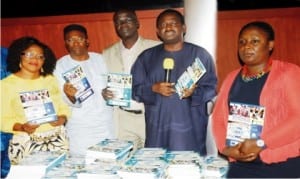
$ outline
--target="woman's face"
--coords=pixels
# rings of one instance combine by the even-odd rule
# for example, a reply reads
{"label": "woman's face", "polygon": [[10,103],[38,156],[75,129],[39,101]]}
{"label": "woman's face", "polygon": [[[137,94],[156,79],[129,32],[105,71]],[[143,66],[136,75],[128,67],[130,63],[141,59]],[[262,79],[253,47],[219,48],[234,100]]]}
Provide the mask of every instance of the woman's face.
{"label": "woman's face", "polygon": [[238,41],[238,51],[240,59],[247,65],[257,65],[265,63],[269,60],[270,52],[273,48],[274,44],[274,41],[269,41],[266,32],[265,32],[259,28],[255,27],[250,27],[246,29],[241,33],[241,34]]}
{"label": "woman's face", "polygon": [[21,60],[20,62],[21,70],[26,71],[30,73],[40,73],[42,67],[44,63],[45,59],[44,53],[42,48],[36,45],[33,45],[31,46],[21,53]]}

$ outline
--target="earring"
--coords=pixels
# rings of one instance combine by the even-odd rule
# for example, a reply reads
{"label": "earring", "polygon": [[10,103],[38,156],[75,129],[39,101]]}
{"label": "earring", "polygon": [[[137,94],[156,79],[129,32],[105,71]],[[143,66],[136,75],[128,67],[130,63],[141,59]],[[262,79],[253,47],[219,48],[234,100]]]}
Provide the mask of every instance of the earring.
{"label": "earring", "polygon": [[44,73],[44,70],[42,66],[41,71],[41,73]]}
{"label": "earring", "polygon": [[21,69],[22,68],[22,64],[20,62],[19,64],[19,68]]}

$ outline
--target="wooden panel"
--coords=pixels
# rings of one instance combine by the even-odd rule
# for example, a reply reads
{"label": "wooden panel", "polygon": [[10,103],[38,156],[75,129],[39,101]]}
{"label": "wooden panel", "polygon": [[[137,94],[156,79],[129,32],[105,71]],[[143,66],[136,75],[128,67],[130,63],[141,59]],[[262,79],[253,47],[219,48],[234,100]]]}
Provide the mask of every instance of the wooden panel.
{"label": "wooden panel", "polygon": [[251,21],[259,20],[268,22],[273,26],[275,33],[275,48],[273,52],[273,58],[288,61],[300,65],[300,8],[285,8],[287,9],[252,10],[219,12],[218,17],[217,44],[217,51],[216,60],[218,73],[219,83],[219,87],[226,76],[229,72],[236,68],[240,66],[237,56],[237,42],[238,34],[242,26]]}
{"label": "wooden panel", "polygon": [[[233,11],[224,11],[218,12],[217,33],[217,46],[216,63],[218,72],[219,84],[220,85],[228,73],[239,66],[237,55],[237,36],[240,29],[244,24],[254,20],[261,20],[269,22],[274,27],[276,44],[273,57],[300,65],[300,8],[286,8],[282,9],[269,9],[255,10]],[[64,45],[62,32],[64,27],[71,23],[79,23],[85,25],[89,34],[89,38],[91,42],[90,46],[90,50],[100,52],[105,48],[118,40],[114,30],[112,19],[112,13],[96,13],[94,14],[73,15],[25,18],[5,18],[1,19],[1,46],[8,47],[12,40],[25,35],[31,35],[36,37],[50,46],[55,52],[57,57],[67,54]],[[156,35],[155,22],[157,15],[163,10],[145,10],[143,11],[137,11],[141,26],[139,31],[141,35],[148,38],[157,39]],[[177,9],[182,12],[184,9]]]}

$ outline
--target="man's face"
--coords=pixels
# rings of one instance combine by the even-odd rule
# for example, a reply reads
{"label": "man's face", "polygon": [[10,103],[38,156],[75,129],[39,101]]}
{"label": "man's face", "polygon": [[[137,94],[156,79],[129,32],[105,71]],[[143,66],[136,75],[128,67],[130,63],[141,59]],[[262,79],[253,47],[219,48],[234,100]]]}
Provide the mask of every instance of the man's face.
{"label": "man's face", "polygon": [[87,38],[86,38],[85,34],[80,31],[74,30],[72,31],[71,31],[65,35],[65,45],[69,53],[74,56],[81,56],[87,53],[88,51],[88,43],[89,43]]}
{"label": "man's face", "polygon": [[172,44],[177,43],[183,41],[183,34],[185,33],[186,29],[185,25],[181,23],[180,19],[174,14],[170,13],[163,16],[162,16],[158,23],[157,32],[157,34],[160,38],[165,44]]}
{"label": "man's face", "polygon": [[114,17],[114,25],[117,35],[123,40],[137,35],[138,31],[137,31],[139,27],[139,23],[136,16],[133,14],[129,12],[125,11],[117,13]]}

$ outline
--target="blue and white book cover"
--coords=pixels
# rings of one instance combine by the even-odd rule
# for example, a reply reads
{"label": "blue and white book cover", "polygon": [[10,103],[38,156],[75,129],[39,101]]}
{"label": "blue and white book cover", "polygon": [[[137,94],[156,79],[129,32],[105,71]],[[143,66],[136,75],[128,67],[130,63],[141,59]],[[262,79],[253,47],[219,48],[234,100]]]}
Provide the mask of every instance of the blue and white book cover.
{"label": "blue and white book cover", "polygon": [[20,92],[19,94],[26,118],[29,123],[36,124],[41,124],[54,121],[57,120],[57,117],[55,109],[51,98],[48,90],[46,89],[42,89],[40,90],[30,91]]}
{"label": "blue and white book cover", "polygon": [[233,146],[240,142],[241,142],[245,139],[259,139],[261,134],[264,123],[265,111],[266,111],[265,107],[256,105],[240,103],[232,102],[230,102],[227,129],[226,140],[226,145],[231,146]]}
{"label": "blue and white book cover", "polygon": [[107,100],[107,104],[113,106],[119,106],[126,107],[130,107],[130,104],[132,92],[132,75],[130,74],[113,73],[109,73],[108,75],[107,73],[107,82],[108,90],[112,91],[114,95],[114,98],[109,100]]}
{"label": "blue and white book cover", "polygon": [[75,93],[75,98],[81,103],[87,99],[89,97],[94,94],[94,92],[81,66],[79,65],[78,65],[74,67],[62,74],[65,81],[71,83],[77,90],[76,95]]}
{"label": "blue and white book cover", "polygon": [[183,73],[178,79],[175,85],[176,92],[178,93],[180,99],[182,98],[184,89],[189,89],[191,88],[193,84],[197,83],[200,78],[206,73],[206,69],[200,59],[200,58],[197,57],[193,63],[189,66],[187,68]]}

